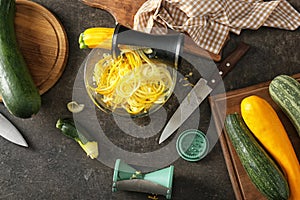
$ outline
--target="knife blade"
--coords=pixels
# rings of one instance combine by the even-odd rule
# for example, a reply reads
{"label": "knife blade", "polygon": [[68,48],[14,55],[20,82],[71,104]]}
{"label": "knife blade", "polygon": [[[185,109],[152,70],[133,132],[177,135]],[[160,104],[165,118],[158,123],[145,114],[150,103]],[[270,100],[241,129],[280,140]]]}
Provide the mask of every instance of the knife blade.
{"label": "knife blade", "polygon": [[193,88],[181,103],[166,125],[159,139],[159,145],[163,142],[173,134],[186,120],[194,111],[201,103],[212,91],[217,86],[224,76],[226,76],[229,71],[232,70],[235,65],[248,50],[250,46],[242,42],[240,42],[235,50],[218,65],[218,72],[213,73],[213,75],[207,80],[200,78]]}
{"label": "knife blade", "polygon": [[21,134],[15,126],[6,118],[0,113],[0,135],[4,138],[11,142],[12,142],[21,146],[28,147],[28,145],[27,143]]}

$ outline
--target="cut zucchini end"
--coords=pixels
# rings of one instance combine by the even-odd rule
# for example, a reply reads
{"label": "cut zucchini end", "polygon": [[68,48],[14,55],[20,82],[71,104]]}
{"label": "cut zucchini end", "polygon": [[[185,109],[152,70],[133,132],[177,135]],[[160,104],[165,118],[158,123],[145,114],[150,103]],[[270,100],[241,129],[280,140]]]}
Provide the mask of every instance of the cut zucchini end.
{"label": "cut zucchini end", "polygon": [[84,39],[84,33],[81,33],[79,37],[79,42],[78,40],[80,49],[85,49],[89,47],[85,44]]}

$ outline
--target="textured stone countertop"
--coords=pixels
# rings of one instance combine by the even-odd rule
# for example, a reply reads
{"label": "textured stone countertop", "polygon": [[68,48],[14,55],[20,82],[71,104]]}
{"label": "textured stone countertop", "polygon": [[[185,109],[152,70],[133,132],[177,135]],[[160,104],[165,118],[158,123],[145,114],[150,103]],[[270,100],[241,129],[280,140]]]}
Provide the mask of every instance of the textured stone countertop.
{"label": "textured stone countertop", "polygon": [[[77,76],[84,76],[80,71],[82,63],[91,50],[80,50],[77,43],[79,34],[85,29],[93,26],[114,27],[115,23],[114,19],[108,12],[98,9],[89,7],[78,0],[35,0],[53,13],[61,22],[67,33],[69,45],[69,55],[66,67],[60,79],[49,91],[42,95],[42,106],[40,112],[35,116],[29,119],[22,119],[11,116],[1,102],[0,107],[0,112],[12,121],[21,132],[28,143],[30,148],[23,148],[0,137],[0,199],[6,200],[35,199],[76,199],[85,200],[99,199],[103,200],[116,199],[122,200],[127,199],[133,200],[148,199],[148,195],[144,193],[126,192],[120,191],[113,193],[111,189],[112,185],[113,169],[111,163],[115,160],[114,153],[116,149],[125,151],[124,155],[132,158],[137,154],[142,157],[149,152],[158,150],[163,147],[157,145],[159,134],[154,135],[148,139],[144,137],[135,139],[135,135],[128,137],[116,125],[119,121],[108,115],[96,112],[96,115],[104,132],[111,141],[111,156],[107,146],[105,151],[100,150],[100,154],[105,154],[100,161],[88,158],[77,143],[63,135],[55,126],[58,117],[69,117],[73,115],[66,109],[66,104],[71,101],[75,81]],[[248,43],[251,48],[224,80],[225,91],[229,91],[268,81],[280,74],[292,75],[300,72],[300,30],[288,31],[264,27],[257,30],[243,30],[239,36],[232,34],[228,44],[224,47],[223,56],[227,55],[236,45],[240,41]],[[168,146],[161,157],[151,157],[147,163],[163,163],[167,166],[171,164],[175,166],[172,198],[173,200],[212,199],[236,199],[233,191],[220,144],[217,142],[206,157],[201,161],[192,163],[179,158],[169,163],[164,163],[164,158],[168,157]],[[206,131],[211,115],[209,103],[207,98],[201,106],[201,116],[204,115],[204,120],[199,125],[199,129]],[[143,121],[136,120],[127,122],[123,129],[134,130],[141,124],[146,127]],[[299,12],[300,8],[300,0],[291,0],[289,1]],[[160,127],[151,126],[154,131]],[[162,195],[158,199],[166,199]],[[89,116],[84,120],[89,121]]]}

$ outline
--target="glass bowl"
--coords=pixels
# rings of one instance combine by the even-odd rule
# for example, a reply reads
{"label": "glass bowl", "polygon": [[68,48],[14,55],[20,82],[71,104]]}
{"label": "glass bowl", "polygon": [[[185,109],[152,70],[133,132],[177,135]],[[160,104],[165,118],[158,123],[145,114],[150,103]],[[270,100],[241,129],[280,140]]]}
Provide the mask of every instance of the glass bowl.
{"label": "glass bowl", "polygon": [[84,80],[87,92],[94,104],[101,110],[108,113],[116,114],[121,116],[138,117],[149,115],[159,109],[165,104],[172,94],[176,83],[177,75],[177,70],[173,63],[173,62],[156,57],[152,49],[141,49],[124,52],[118,58],[114,59],[111,54],[110,50],[99,48],[94,48],[89,54],[84,63]]}

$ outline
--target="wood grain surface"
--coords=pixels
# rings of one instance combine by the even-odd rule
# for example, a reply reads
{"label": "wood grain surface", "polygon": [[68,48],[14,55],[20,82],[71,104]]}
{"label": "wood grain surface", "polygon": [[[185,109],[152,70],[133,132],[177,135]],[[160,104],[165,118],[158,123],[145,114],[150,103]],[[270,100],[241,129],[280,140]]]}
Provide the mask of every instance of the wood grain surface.
{"label": "wood grain surface", "polygon": [[[139,9],[146,1],[147,0],[139,0],[135,1],[129,0],[121,0],[123,1],[115,0],[80,0],[87,5],[105,10],[107,11],[115,18],[116,22],[117,22],[127,27],[132,29],[133,27],[134,21],[134,17],[136,13]],[[220,61],[221,59],[221,53],[219,54],[214,54],[203,49],[196,45],[193,40],[189,37],[186,37],[184,48],[185,51],[192,54],[197,55],[204,57],[210,58],[216,61]]]}
{"label": "wood grain surface", "polygon": [[[261,97],[267,100],[275,110],[277,113],[287,132],[295,150],[298,158],[300,161],[300,139],[294,127],[290,121],[286,116],[271,98],[268,91],[269,82],[256,85],[228,92],[229,93],[209,97],[209,100],[216,125],[217,130],[220,134],[220,141],[228,171],[237,200],[262,200],[266,199],[255,187],[249,178],[240,162],[240,161],[233,147],[227,134],[223,129],[223,125],[224,117],[224,102],[226,101],[227,108],[226,109],[226,114],[228,114],[236,112],[240,113],[240,104],[243,98],[252,95],[256,95]],[[300,74],[293,75],[293,77],[300,81]]]}
{"label": "wood grain surface", "polygon": [[19,46],[20,49],[36,85],[39,90],[40,94],[43,94],[51,88],[57,81],[63,73],[67,61],[68,53],[68,43],[67,36],[63,27],[56,17],[49,11],[41,5],[31,1],[23,0],[17,0],[16,4],[15,27],[16,35]]}

